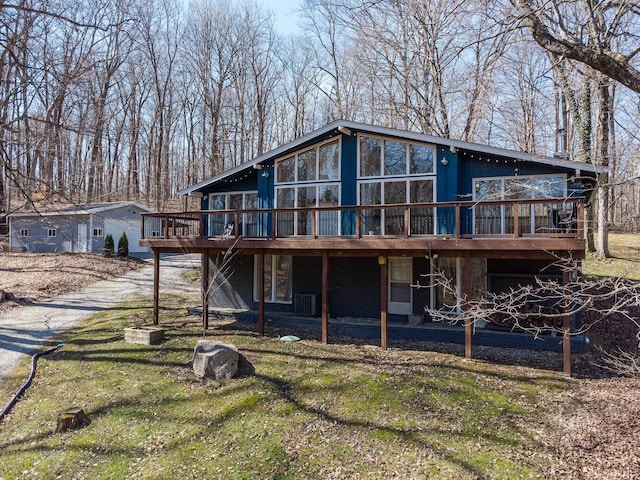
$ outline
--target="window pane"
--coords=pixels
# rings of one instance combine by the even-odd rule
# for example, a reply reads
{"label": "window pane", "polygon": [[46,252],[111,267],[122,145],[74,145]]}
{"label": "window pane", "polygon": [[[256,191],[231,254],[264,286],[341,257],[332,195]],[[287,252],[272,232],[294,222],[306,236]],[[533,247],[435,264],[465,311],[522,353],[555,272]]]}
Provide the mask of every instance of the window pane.
{"label": "window pane", "polygon": [[[316,186],[310,187],[299,187],[297,190],[297,201],[298,199],[297,207],[312,207],[316,206]],[[297,235],[308,235],[312,233],[312,218],[313,212],[310,211],[306,212],[295,212],[298,220]]]}
{"label": "window pane", "polygon": [[340,159],[339,144],[338,140],[328,144],[322,145],[319,149],[319,180],[335,180],[339,179],[339,157]]}
{"label": "window pane", "polygon": [[[434,207],[416,207],[411,209],[411,229],[410,233],[417,234],[434,234]],[[417,180],[410,182],[410,203],[422,203],[433,202],[433,180]]]}
{"label": "window pane", "polygon": [[296,190],[298,190],[298,202],[297,207],[311,207],[316,206],[316,186],[310,187],[300,187]]}
{"label": "window pane", "polygon": [[504,199],[522,199],[531,198],[532,194],[531,181],[530,179],[522,178],[518,178],[514,179],[509,179],[505,180],[505,186]]}
{"label": "window pane", "polygon": [[295,188],[277,188],[277,208],[293,208],[295,205],[294,200],[294,196]]}
{"label": "window pane", "polygon": [[406,203],[406,181],[400,182],[384,182],[384,204],[402,204]]}
{"label": "window pane", "polygon": [[229,197],[229,210],[239,210],[243,209],[243,194],[230,194]]}
{"label": "window pane", "polygon": [[226,207],[226,196],[224,195],[211,195],[209,199],[209,209],[212,210],[224,210]]}
{"label": "window pane", "polygon": [[502,190],[501,180],[478,180],[475,186],[476,194],[476,200],[480,201],[501,200]]}
{"label": "window pane", "polygon": [[427,180],[419,180],[410,182],[410,203],[420,203],[433,202],[433,181],[429,179]]}
{"label": "window pane", "polygon": [[389,141],[385,141],[384,158],[384,175],[401,175],[406,174],[406,144],[401,142]]}
{"label": "window pane", "polygon": [[[245,213],[243,216],[243,234],[249,236],[255,236],[258,234],[257,223],[257,213]],[[257,209],[257,193],[246,193],[244,196],[244,209]]]}
{"label": "window pane", "polygon": [[[318,235],[337,235],[339,232],[338,225],[339,227],[340,211],[320,211],[318,214]],[[339,185],[323,185],[319,186],[318,205],[326,207],[339,205]]]}
{"label": "window pane", "polygon": [[290,302],[292,294],[292,283],[291,279],[292,275],[292,256],[275,256],[275,268],[276,300],[283,302]]}
{"label": "window pane", "polygon": [[[264,276],[264,291],[265,301],[273,302],[274,298],[273,299],[272,277],[273,279],[273,256],[269,255],[265,255]],[[255,257],[259,260],[259,255]]]}
{"label": "window pane", "polygon": [[382,140],[364,136],[360,138],[360,176],[377,176],[381,175],[381,148]]}
{"label": "window pane", "polygon": [[360,205],[377,205],[381,204],[381,184],[377,183],[362,183],[360,186]]}
{"label": "window pane", "polygon": [[[294,212],[277,212],[277,221],[278,235],[294,235]],[[277,188],[277,208],[293,208],[295,205],[295,188]]]}
{"label": "window pane", "polygon": [[291,182],[295,181],[295,157],[289,157],[289,158],[282,160],[277,163],[277,182]]}
{"label": "window pane", "polygon": [[298,155],[297,170],[298,176],[297,180],[301,182],[304,181],[316,180],[317,176],[316,171],[316,149],[313,149]]}
{"label": "window pane", "polygon": [[247,209],[256,209],[257,207],[257,194],[255,193],[246,193],[245,195],[245,199],[244,208]]}
{"label": "window pane", "polygon": [[433,148],[423,145],[416,145],[412,144],[410,147],[410,174],[423,173],[433,173],[433,167],[434,163],[433,161],[434,153]]}
{"label": "window pane", "polygon": [[339,203],[339,185],[320,185],[319,188],[318,202],[318,206],[337,206]]}
{"label": "window pane", "polygon": [[[368,210],[362,210],[361,223],[361,230],[365,235],[367,234],[372,235],[381,233],[381,225],[380,221],[381,217],[381,213],[380,209],[370,209]],[[377,205],[381,204],[381,184],[377,183],[362,183],[360,186],[360,205]]]}
{"label": "window pane", "polygon": [[543,177],[534,179],[534,198],[561,198],[565,197],[565,181],[563,177]]}

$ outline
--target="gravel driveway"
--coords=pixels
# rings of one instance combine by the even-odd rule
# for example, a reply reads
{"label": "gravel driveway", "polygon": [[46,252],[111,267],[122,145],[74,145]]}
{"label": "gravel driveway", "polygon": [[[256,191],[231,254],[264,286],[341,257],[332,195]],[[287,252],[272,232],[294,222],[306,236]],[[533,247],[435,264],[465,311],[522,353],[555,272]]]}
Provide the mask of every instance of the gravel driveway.
{"label": "gravel driveway", "polygon": [[[142,296],[153,294],[153,260],[149,259],[149,266],[128,273],[116,279],[97,282],[79,291],[58,296],[48,300],[35,302],[29,305],[10,309],[0,313],[0,381],[6,377],[20,362],[42,346],[52,337],[97,312],[111,308],[125,301]],[[172,291],[177,292],[197,292],[199,287],[186,281],[182,274],[187,268],[200,266],[200,255],[162,255],[160,263],[160,294]]]}

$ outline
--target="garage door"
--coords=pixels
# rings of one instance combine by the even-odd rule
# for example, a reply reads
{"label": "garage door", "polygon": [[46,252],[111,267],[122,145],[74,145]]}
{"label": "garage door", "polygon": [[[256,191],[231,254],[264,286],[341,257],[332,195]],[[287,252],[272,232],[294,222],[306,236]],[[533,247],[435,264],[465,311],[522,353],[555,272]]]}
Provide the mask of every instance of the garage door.
{"label": "garage door", "polygon": [[140,252],[149,252],[149,247],[139,247],[140,235],[140,220],[125,220],[105,219],[104,224],[104,236],[111,234],[113,238],[116,249],[118,244],[119,239],[123,232],[126,232],[129,246],[129,252],[133,253]]}

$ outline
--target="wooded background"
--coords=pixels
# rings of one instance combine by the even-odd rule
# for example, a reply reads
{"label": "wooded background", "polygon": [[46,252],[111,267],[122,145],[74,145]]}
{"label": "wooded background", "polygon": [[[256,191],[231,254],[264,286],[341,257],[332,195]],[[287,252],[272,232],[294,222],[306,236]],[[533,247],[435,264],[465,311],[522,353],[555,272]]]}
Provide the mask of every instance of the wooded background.
{"label": "wooded background", "polygon": [[[176,191],[250,159],[333,120],[340,118],[610,166],[608,223],[618,229],[640,231],[640,48],[640,7],[637,2],[615,1],[362,0],[305,1],[292,20],[299,23],[298,34],[283,35],[278,31],[274,16],[264,5],[250,1],[179,0],[58,0],[0,0],[0,212],[53,204],[137,200],[159,210],[179,208]],[[543,44],[552,36],[559,48]]]}

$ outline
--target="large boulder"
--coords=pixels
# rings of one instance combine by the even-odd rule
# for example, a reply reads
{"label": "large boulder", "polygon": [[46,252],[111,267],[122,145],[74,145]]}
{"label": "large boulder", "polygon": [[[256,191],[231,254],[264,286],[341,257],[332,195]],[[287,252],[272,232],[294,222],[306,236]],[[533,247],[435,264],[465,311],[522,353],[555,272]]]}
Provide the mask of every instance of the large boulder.
{"label": "large boulder", "polygon": [[196,376],[200,378],[226,379],[231,378],[235,375],[238,369],[238,363],[239,355],[238,350],[234,345],[213,341],[200,339],[194,350],[193,365],[193,369]]}

